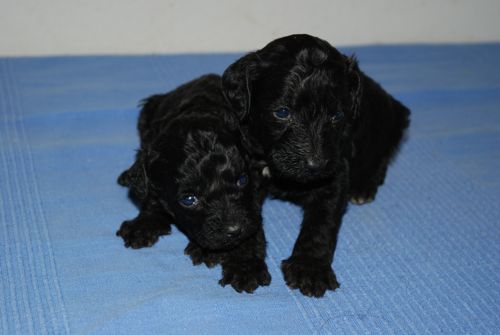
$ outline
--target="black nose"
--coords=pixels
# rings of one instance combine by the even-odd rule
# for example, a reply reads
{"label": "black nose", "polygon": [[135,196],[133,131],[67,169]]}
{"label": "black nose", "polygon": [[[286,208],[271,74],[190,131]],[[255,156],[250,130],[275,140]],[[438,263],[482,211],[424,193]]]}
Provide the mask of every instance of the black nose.
{"label": "black nose", "polygon": [[241,231],[241,226],[237,224],[227,227],[226,231],[226,235],[229,237],[233,237],[238,235]]}
{"label": "black nose", "polygon": [[311,171],[312,172],[317,172],[324,168],[326,165],[326,161],[320,159],[314,158],[308,158],[307,157],[306,162],[307,169]]}

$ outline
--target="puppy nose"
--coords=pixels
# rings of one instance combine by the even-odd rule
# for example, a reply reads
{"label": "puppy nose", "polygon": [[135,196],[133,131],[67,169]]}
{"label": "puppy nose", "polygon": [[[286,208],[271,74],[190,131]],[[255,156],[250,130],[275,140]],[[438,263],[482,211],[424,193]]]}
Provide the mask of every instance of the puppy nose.
{"label": "puppy nose", "polygon": [[322,160],[309,157],[306,161],[307,165],[307,168],[311,170],[319,170],[323,168],[325,164]]}
{"label": "puppy nose", "polygon": [[229,237],[235,236],[239,234],[241,230],[241,226],[237,224],[227,227],[226,231],[226,235]]}

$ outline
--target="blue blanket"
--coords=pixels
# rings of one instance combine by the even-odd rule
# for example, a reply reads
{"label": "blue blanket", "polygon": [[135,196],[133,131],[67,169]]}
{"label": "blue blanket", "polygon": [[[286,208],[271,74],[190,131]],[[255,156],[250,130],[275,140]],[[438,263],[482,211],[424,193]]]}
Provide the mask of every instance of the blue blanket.
{"label": "blue blanket", "polygon": [[139,141],[135,129],[139,100],[149,94],[167,91],[197,76],[209,72],[221,73],[239,54],[155,56],[18,58],[0,58],[0,334],[89,334],[403,334],[499,334],[500,328],[500,44],[479,45],[362,47],[342,50],[357,53],[362,69],[413,110],[410,135],[373,204],[350,207],[344,219],[334,264],[341,288],[320,299],[307,298],[285,286],[278,264],[290,254],[301,222],[301,209],[280,200],[267,200],[263,215],[268,244],[268,264],[273,278],[271,286],[259,289],[253,294],[238,294],[230,288],[219,287],[220,268],[194,267],[182,251],[188,241],[178,230],[160,240],[152,249],[128,250],[114,233],[122,221],[134,217],[138,210],[127,200],[126,191],[115,183],[117,175],[131,164]]}

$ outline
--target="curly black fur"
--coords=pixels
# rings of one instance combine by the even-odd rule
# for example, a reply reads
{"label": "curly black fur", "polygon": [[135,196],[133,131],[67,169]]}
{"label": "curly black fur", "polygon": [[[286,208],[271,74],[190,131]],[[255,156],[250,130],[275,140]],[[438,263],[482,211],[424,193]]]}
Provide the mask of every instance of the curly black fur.
{"label": "curly black fur", "polygon": [[299,289],[303,294],[318,297],[323,295],[327,289],[333,290],[339,286],[331,267],[339,228],[349,200],[356,203],[363,203],[373,200],[379,186],[383,183],[388,165],[397,151],[409,122],[409,110],[386,92],[374,81],[359,70],[357,60],[342,54],[325,41],[308,35],[292,35],[271,42],[261,50],[247,54],[229,67],[223,75],[223,88],[225,96],[232,105],[239,120],[244,144],[254,160],[265,163],[264,175],[269,176],[268,189],[272,195],[292,201],[303,207],[304,217],[301,230],[291,256],[281,264],[287,285]]}
{"label": "curly black fur", "polygon": [[[263,194],[254,175],[259,173],[251,168],[241,146],[238,132],[230,126],[235,123],[231,118],[227,104],[222,94],[220,75],[207,75],[186,84],[167,94],[153,95],[144,101],[138,124],[141,144],[134,164],[120,175],[118,181],[121,185],[129,187],[131,197],[140,208],[139,215],[134,219],[123,223],[116,234],[124,239],[126,247],[138,248],[152,246],[161,235],[169,234],[173,223],[189,237],[190,242],[185,251],[195,265],[204,263],[209,267],[222,264],[223,275],[221,285],[231,284],[237,291],[253,292],[259,285],[269,285],[270,278],[265,261],[265,241],[262,229],[261,209]],[[180,201],[190,195],[197,197],[195,205],[187,206]]]}

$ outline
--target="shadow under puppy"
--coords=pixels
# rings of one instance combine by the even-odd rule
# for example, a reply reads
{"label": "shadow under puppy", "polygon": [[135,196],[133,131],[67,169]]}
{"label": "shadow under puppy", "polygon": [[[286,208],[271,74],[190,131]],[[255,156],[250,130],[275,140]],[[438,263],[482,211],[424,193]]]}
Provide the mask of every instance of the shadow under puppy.
{"label": "shadow under puppy", "polygon": [[228,67],[223,76],[224,93],[233,106],[240,123],[243,140],[252,158],[265,164],[263,175],[269,177],[268,188],[271,195],[294,202],[303,208],[304,214],[302,225],[291,256],[281,264],[286,283],[292,288],[298,288],[303,294],[318,297],[324,295],[326,290],[335,290],[339,285],[331,266],[341,221],[349,201],[360,204],[374,200],[378,188],[384,181],[388,165],[397,151],[409,122],[409,110],[359,69],[356,59],[342,54],[324,40],[308,35],[291,35],[273,41],[260,50],[247,54]]}
{"label": "shadow under puppy", "polygon": [[221,286],[229,284],[239,292],[252,292],[259,286],[269,285],[271,279],[265,263],[265,241],[262,226],[261,210],[263,195],[252,173],[250,167],[240,144],[238,132],[231,128],[231,116],[221,90],[221,77],[216,75],[206,75],[179,87],[170,93],[151,96],[145,100],[138,122],[141,145],[134,164],[120,175],[118,183],[130,188],[130,196],[141,210],[135,219],[123,222],[116,234],[123,238],[126,247],[139,248],[152,246],[161,235],[169,234],[171,230],[170,224],[174,224],[187,235],[190,241],[185,250],[195,265],[204,263],[210,268],[220,263],[222,267]]}

